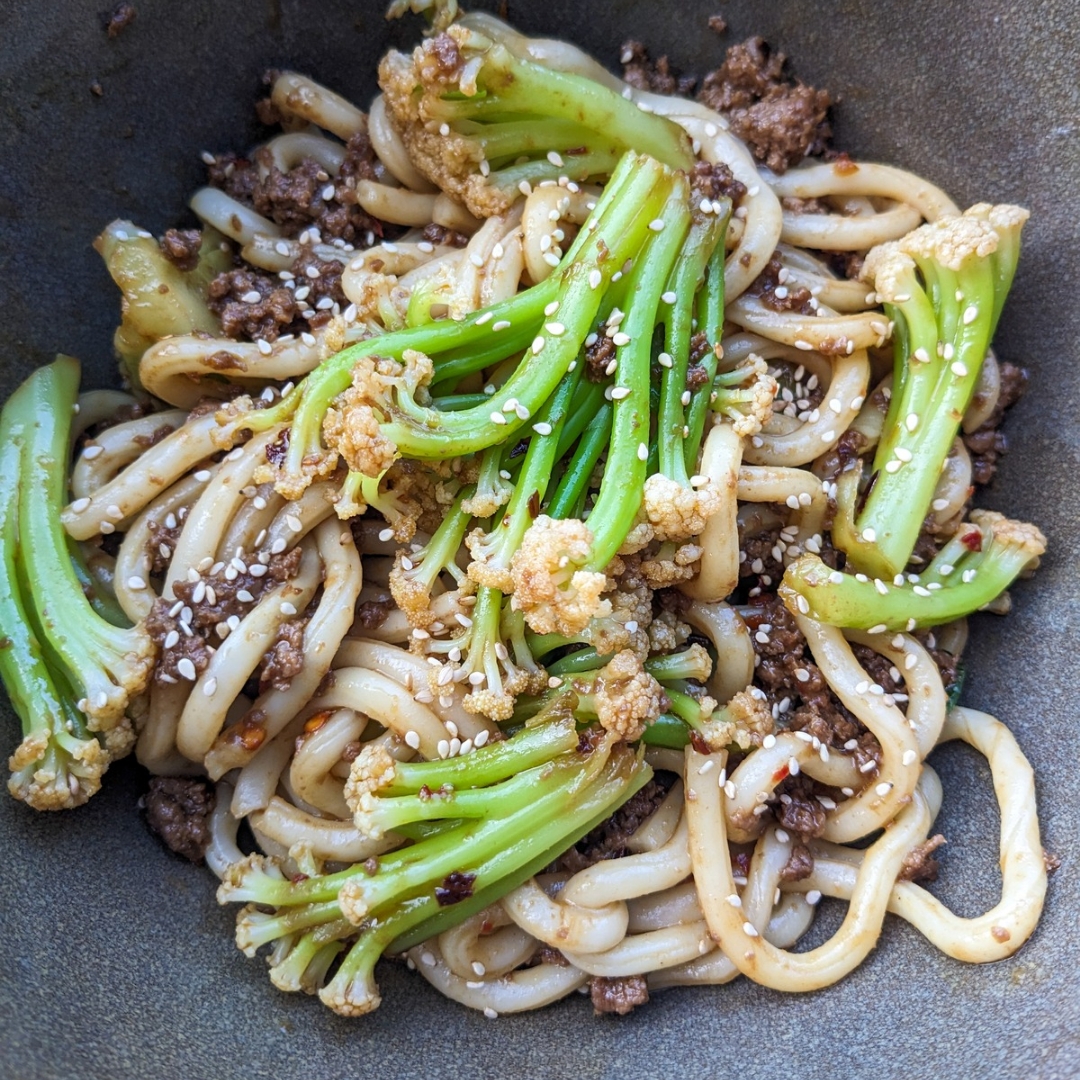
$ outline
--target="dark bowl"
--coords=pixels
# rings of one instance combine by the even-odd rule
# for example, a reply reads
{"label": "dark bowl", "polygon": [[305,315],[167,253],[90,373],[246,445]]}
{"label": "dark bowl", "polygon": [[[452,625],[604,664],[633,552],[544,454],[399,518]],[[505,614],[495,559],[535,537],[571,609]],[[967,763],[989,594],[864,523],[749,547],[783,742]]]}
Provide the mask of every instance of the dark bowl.
{"label": "dark bowl", "polygon": [[[730,32],[720,40],[704,24],[719,4],[511,2],[509,15],[524,31],[570,37],[611,65],[624,38],[637,37],[691,73],[715,68],[726,45],[758,32],[794,58],[797,74],[838,94],[837,143],[854,155],[911,167],[951,192],[959,203],[1006,199],[1031,207],[1025,253],[998,339],[1000,354],[1030,367],[1033,387],[1006,422],[1011,450],[984,502],[1042,525],[1052,546],[1037,579],[1016,589],[1015,612],[1006,620],[975,618],[965,700],[1008,719],[1035,767],[1045,847],[1061,857],[1039,929],[1014,959],[980,968],[948,960],[907,925],[889,917],[878,950],[842,984],[808,996],[783,996],[741,980],[726,987],[669,991],[626,1019],[600,1018],[576,997],[537,1014],[491,1021],[441,999],[422,980],[386,965],[383,1008],[365,1020],[342,1021],[313,1000],[283,995],[232,944],[233,912],[217,908],[210,873],[171,856],[148,834],[135,808],[144,776],[129,762],[115,768],[93,803],[76,813],[43,816],[0,798],[0,843],[8,855],[0,885],[0,1073],[11,1078],[298,1077],[457,1075],[617,1076],[737,1072],[741,1076],[1076,1076],[1080,1071],[1080,999],[1076,957],[1080,804],[1063,766],[1074,760],[1080,548],[1076,505],[1080,392],[1080,239],[1077,222],[1080,30],[1070,6],[986,0],[920,5],[851,0],[825,6],[724,0]],[[203,176],[198,151],[246,147],[257,138],[252,106],[264,68],[288,63],[364,104],[374,90],[374,63],[389,40],[404,45],[417,28],[384,23],[381,3],[137,1],[137,20],[112,41],[102,29],[98,0],[49,5],[0,0],[0,337],[5,397],[30,368],[62,349],[84,359],[89,385],[113,379],[110,340],[118,299],[89,242],[108,219],[124,215],[157,232],[185,218],[185,199]],[[963,749],[935,754],[948,792],[940,827],[949,840],[936,893],[965,915],[997,902],[997,817],[984,760]],[[16,723],[7,708],[0,719],[5,747],[16,743]]]}

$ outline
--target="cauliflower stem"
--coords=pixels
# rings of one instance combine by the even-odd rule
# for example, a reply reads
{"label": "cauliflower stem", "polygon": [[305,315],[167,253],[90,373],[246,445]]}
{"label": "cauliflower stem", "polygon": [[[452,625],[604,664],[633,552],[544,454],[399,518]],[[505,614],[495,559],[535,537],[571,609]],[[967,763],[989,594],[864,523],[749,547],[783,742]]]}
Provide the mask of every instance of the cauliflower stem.
{"label": "cauliflower stem", "polygon": [[920,574],[899,574],[889,582],[860,573],[843,573],[831,569],[815,555],[805,554],[788,566],[779,591],[788,609],[831,625],[882,632],[914,630],[950,622],[984,608],[1001,595],[1019,575],[1044,553],[1047,540],[1034,525],[1011,520],[995,512],[978,509]]}
{"label": "cauliflower stem", "polygon": [[925,516],[929,513],[943,465],[977,385],[982,365],[1014,274],[1027,211],[1015,206],[978,204],[962,214],[923,225],[898,242],[880,245],[868,254],[862,275],[872,283],[894,325],[894,376],[889,409],[860,508],[858,484],[843,475],[839,486],[839,510],[833,530],[834,542],[857,570],[889,581],[907,565]]}
{"label": "cauliflower stem", "polygon": [[[577,731],[569,692],[548,708],[535,725],[505,741],[488,744],[463,758],[442,762],[398,763],[371,747],[355,760],[346,792],[360,825],[379,833],[384,826],[441,817],[449,826],[395,852],[336,873],[288,879],[274,860],[254,855],[229,869],[217,895],[220,902],[245,902],[238,918],[237,943],[249,953],[272,943],[271,961],[285,966],[273,981],[284,988],[317,989],[322,1002],[348,1016],[368,1012],[380,1004],[373,968],[384,951],[398,952],[467,918],[539,870],[640,789],[652,774],[640,754],[610,735],[583,736]],[[357,934],[334,977],[318,988],[343,938]],[[512,778],[528,775],[530,783]]]}
{"label": "cauliflower stem", "polygon": [[127,710],[147,685],[153,651],[150,639],[141,628],[118,628],[97,614],[83,591],[59,517],[65,500],[71,423],[79,386],[79,362],[60,356],[53,364],[37,370],[13,395],[0,415],[4,467],[0,479],[3,521],[0,537],[0,671],[22,723],[24,738],[11,759],[11,793],[40,809],[63,809],[83,803],[99,788],[101,775],[111,760],[126,753],[134,742]]}

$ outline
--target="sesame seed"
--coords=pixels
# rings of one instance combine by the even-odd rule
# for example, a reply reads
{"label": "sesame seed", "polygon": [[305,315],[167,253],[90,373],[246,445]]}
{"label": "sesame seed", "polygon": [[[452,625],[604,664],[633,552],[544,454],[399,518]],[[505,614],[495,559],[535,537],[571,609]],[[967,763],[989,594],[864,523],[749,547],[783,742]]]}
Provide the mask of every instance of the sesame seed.
{"label": "sesame seed", "polygon": [[746,935],[750,937],[758,937],[759,935],[757,930],[753,925],[753,924],[747,921],[743,925],[743,930]]}
{"label": "sesame seed", "polygon": [[547,159],[551,164],[559,168],[564,167],[564,162],[561,156],[554,150],[548,152]]}
{"label": "sesame seed", "polygon": [[99,531],[106,536],[115,532],[115,527],[111,522],[105,521],[101,521],[99,524]]}
{"label": "sesame seed", "polygon": [[962,378],[968,376],[968,368],[961,361],[955,361],[951,366],[950,370],[958,377]]}
{"label": "sesame seed", "polygon": [[550,423],[542,422],[533,425],[533,429],[538,435],[545,436],[550,435],[553,429]]}
{"label": "sesame seed", "polygon": [[593,268],[588,275],[588,283],[591,289],[595,289],[599,287],[602,281],[602,275],[599,269]]}
{"label": "sesame seed", "polygon": [[303,527],[301,520],[299,517],[293,514],[287,514],[285,520],[287,527],[293,532],[298,533],[302,531]]}
{"label": "sesame seed", "polygon": [[405,743],[413,750],[418,750],[420,746],[420,738],[417,732],[413,730],[408,730],[405,734],[404,739]]}
{"label": "sesame seed", "polygon": [[800,339],[796,339],[794,342],[795,347],[806,352],[812,350],[812,345],[807,341]]}
{"label": "sesame seed", "polygon": [[272,351],[272,348],[269,342],[264,339],[260,338],[255,343],[260,354],[265,355],[270,355]]}
{"label": "sesame seed", "polygon": [[805,615],[809,615],[810,607],[809,602],[800,594],[797,598],[797,606],[800,612]]}
{"label": "sesame seed", "polygon": [[659,233],[665,228],[665,221],[661,218],[656,218],[651,221],[648,226],[649,230]]}
{"label": "sesame seed", "polygon": [[544,348],[547,340],[542,336],[537,336],[532,343],[531,349],[534,355],[538,355]]}
{"label": "sesame seed", "polygon": [[876,539],[876,533],[874,529],[870,527],[866,527],[862,532],[861,536],[863,540],[868,543],[873,543]]}
{"label": "sesame seed", "polygon": [[190,658],[184,657],[177,662],[177,672],[185,679],[189,681],[195,681],[197,674],[193,663]]}
{"label": "sesame seed", "polygon": [[206,697],[213,697],[217,688],[217,679],[212,677],[204,683],[203,692]]}
{"label": "sesame seed", "polygon": [[882,782],[875,787],[876,794],[880,797],[884,797],[888,795],[892,788],[892,784],[888,782]]}
{"label": "sesame seed", "polygon": [[286,601],[279,604],[279,610],[281,614],[289,617],[297,615],[297,608],[290,602]]}
{"label": "sesame seed", "polygon": [[613,387],[610,391],[610,396],[612,400],[623,400],[631,394],[631,390],[627,387]]}
{"label": "sesame seed", "polygon": [[880,623],[869,628],[868,633],[875,634],[884,633],[887,629],[887,625],[884,623]]}
{"label": "sesame seed", "polygon": [[545,325],[545,330],[550,334],[557,337],[563,335],[565,332],[565,328],[563,324],[558,322],[550,322]]}
{"label": "sesame seed", "polygon": [[806,899],[809,904],[813,906],[818,904],[822,898],[822,893],[818,890],[811,890],[806,893]]}
{"label": "sesame seed", "polygon": [[912,590],[914,594],[923,597],[928,597],[932,595],[928,589],[920,585],[915,585]]}
{"label": "sesame seed", "polygon": [[494,411],[490,413],[490,420],[497,425],[506,425],[506,419],[501,411]]}
{"label": "sesame seed", "polygon": [[498,1018],[499,1014],[496,1010],[490,1007],[485,1007],[483,1011],[485,1018],[493,1020]]}
{"label": "sesame seed", "polygon": [[493,332],[498,332],[509,328],[512,324],[507,320],[498,320],[492,324],[491,328]]}
{"label": "sesame seed", "polygon": [[637,454],[638,460],[645,462],[648,458],[648,446],[644,443],[639,443]]}
{"label": "sesame seed", "polygon": [[631,339],[628,335],[620,331],[612,335],[612,341],[615,346],[619,347],[624,346],[630,343]]}

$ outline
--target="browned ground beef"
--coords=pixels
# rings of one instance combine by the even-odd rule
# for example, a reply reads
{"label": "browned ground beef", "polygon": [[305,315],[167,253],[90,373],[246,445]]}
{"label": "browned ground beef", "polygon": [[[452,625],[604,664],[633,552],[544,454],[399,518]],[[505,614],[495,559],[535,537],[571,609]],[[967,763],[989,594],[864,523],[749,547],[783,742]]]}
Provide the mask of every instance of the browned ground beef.
{"label": "browned ground beef", "polygon": [[264,655],[259,672],[259,692],[263,693],[272,687],[280,691],[287,690],[293,677],[302,671],[304,664],[303,642],[307,619],[297,618],[285,622],[279,626],[274,642]]}
{"label": "browned ground beef", "polygon": [[628,40],[621,46],[620,61],[623,67],[623,79],[630,85],[638,89],[669,95],[690,95],[696,83],[696,78],[691,76],[678,77],[673,72],[666,56],[662,56],[655,62],[650,60],[645,46],[640,41]]}
{"label": "browned ground beef", "polygon": [[220,274],[209,284],[208,300],[211,310],[220,317],[224,334],[233,339],[247,338],[274,341],[282,333],[290,333],[299,311],[293,292],[269,275],[250,269],[234,269]]}
{"label": "browned ground beef", "polygon": [[573,874],[605,859],[622,857],[628,853],[627,840],[655,811],[667,795],[671,782],[666,776],[654,777],[609,818],[556,860],[555,869]]}
{"label": "browned ground beef", "polygon": [[781,285],[780,278],[783,265],[778,255],[774,254],[760,274],[751,284],[748,290],[750,294],[759,297],[764,306],[776,312],[794,311],[804,315],[813,315],[815,308],[811,303],[812,297],[808,288],[791,283]]}
{"label": "browned ground beef", "polygon": [[169,517],[160,522],[153,519],[148,521],[149,537],[148,548],[151,559],[151,574],[155,576],[163,574],[167,569],[183,526],[174,514],[171,519],[174,524],[168,525]]}
{"label": "browned ground beef", "polygon": [[616,978],[594,977],[589,982],[591,1000],[596,1015],[609,1014],[626,1015],[639,1006],[647,1004],[649,1000],[649,993],[645,976],[636,975]]}
{"label": "browned ground beef", "polygon": [[432,222],[423,227],[422,239],[434,245],[444,245],[459,248],[465,247],[470,239],[464,234],[436,223]]}
{"label": "browned ground beef", "polygon": [[194,862],[201,862],[211,839],[208,819],[214,807],[214,789],[210,781],[194,778],[154,777],[150,779],[149,790],[142,802],[148,826],[173,851]]}
{"label": "browned ground beef", "polygon": [[159,243],[162,254],[184,272],[194,270],[198,263],[198,256],[202,240],[201,229],[180,230],[171,228],[166,231]]}
{"label": "browned ground beef", "polygon": [[827,114],[831,103],[828,93],[788,78],[784,73],[785,55],[771,50],[760,36],[728,49],[724,65],[704,78],[698,100],[728,117],[732,131],[746,143],[755,157],[776,172],[782,173],[806,157],[823,153],[832,134]]}
{"label": "browned ground beef", "polygon": [[937,879],[939,868],[939,861],[931,854],[946,842],[942,834],[937,834],[917,846],[905,856],[897,880],[919,882],[932,882]]}
{"label": "browned ground beef", "polygon": [[723,163],[712,164],[700,160],[695,163],[690,176],[692,189],[699,200],[703,198],[713,200],[725,197],[730,199],[733,206],[737,206],[747,192],[746,186],[736,179],[728,166]]}
{"label": "browned ground beef", "polygon": [[803,842],[796,842],[792,844],[791,853],[788,860],[780,874],[781,881],[792,882],[803,880],[812,873],[814,865],[813,857],[808,847]]}
{"label": "browned ground beef", "polygon": [[604,381],[607,377],[607,367],[615,357],[615,347],[612,339],[605,334],[599,334],[591,345],[586,346],[585,353],[586,366],[585,371],[586,378],[590,381],[599,383]]}
{"label": "browned ground beef", "polygon": [[1007,439],[999,429],[1007,409],[1013,405],[1026,390],[1028,379],[1027,370],[1008,362],[999,362],[1001,384],[999,398],[992,413],[976,431],[961,436],[971,456],[973,481],[977,484],[986,485],[992,480],[997,468],[997,460],[1007,451]]}

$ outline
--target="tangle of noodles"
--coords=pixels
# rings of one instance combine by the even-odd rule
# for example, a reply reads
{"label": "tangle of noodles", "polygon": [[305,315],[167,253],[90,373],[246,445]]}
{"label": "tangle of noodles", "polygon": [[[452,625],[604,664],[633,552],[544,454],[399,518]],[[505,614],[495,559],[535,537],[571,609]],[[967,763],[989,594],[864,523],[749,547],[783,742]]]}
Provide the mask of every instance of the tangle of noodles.
{"label": "tangle of noodles", "polygon": [[[831,252],[864,253],[959,212],[943,191],[902,169],[870,163],[807,163],[778,176],[759,166],[722,117],[698,103],[631,88],[568,43],[526,39],[489,15],[469,14],[461,24],[550,69],[584,75],[681,128],[700,162],[724,166],[743,192],[723,243],[722,340],[713,341],[721,375],[752,365],[779,390],[768,417],[751,433],[719,418],[706,428],[692,483],[716,493],[714,508],[693,537],[628,539],[617,558],[649,584],[645,615],[614,605],[616,630],[649,660],[707,656],[708,669],[664,686],[708,712],[744,698],[756,703],[761,726],[734,727],[728,746],[651,744],[646,755],[658,778],[607,826],[456,924],[406,948],[407,963],[449,998],[489,1014],[537,1008],[591,984],[597,1002],[612,985],[639,1001],[667,986],[724,983],[742,975],[775,989],[799,992],[823,988],[854,969],[876,944],[887,912],[907,921],[948,956],[979,963],[1010,955],[1034,930],[1047,884],[1031,771],[1010,731],[994,717],[955,706],[945,682],[967,637],[963,619],[932,632],[849,629],[785,610],[773,595],[786,568],[803,553],[835,555],[830,537],[844,462],[873,453],[883,435],[893,386],[880,352],[895,330],[867,283],[838,276]],[[358,863],[372,869],[407,842],[405,835],[368,836],[353,820],[352,762],[378,748],[396,762],[452,760],[501,739],[527,716],[484,714],[467,694],[497,676],[459,677],[447,634],[480,618],[472,538],[462,531],[444,568],[429,581],[422,623],[400,600],[399,579],[435,540],[465,483],[493,500],[475,515],[478,526],[507,502],[511,460],[459,459],[427,472],[395,463],[364,497],[371,509],[349,522],[340,472],[313,470],[302,491],[277,490],[267,466],[290,447],[284,423],[250,436],[229,402],[239,392],[271,408],[329,357],[385,332],[435,319],[454,323],[551,280],[605,194],[603,179],[539,181],[508,208],[478,220],[416,154],[384,93],[365,112],[308,77],[284,71],[271,88],[283,130],[252,155],[259,181],[304,170],[370,222],[342,240],[311,226],[301,232],[220,181],[195,193],[189,205],[264,281],[236,303],[262,304],[272,287],[309,320],[265,333],[202,330],[149,335],[137,371],[154,403],[132,417],[133,396],[100,391],[83,394],[63,527],[125,619],[154,628],[159,654],[135,753],[154,774],[208,778],[217,785],[205,862],[223,880],[244,862],[237,829],[245,821],[260,848],[294,880]],[[948,740],[963,740],[986,758],[1001,811],[1002,900],[982,916],[959,918],[916,881],[943,795],[926,756]],[[529,344],[526,338],[496,364],[457,354],[437,365],[431,389],[449,411],[496,394]],[[960,526],[972,489],[973,460],[959,435],[936,484],[928,535],[948,539]],[[294,985],[275,968],[278,985],[318,989],[353,927],[338,916]],[[544,658],[534,696],[561,684],[600,636],[572,639]],[[961,431],[974,432],[994,415],[1003,370],[991,353]],[[835,935],[810,951],[794,951],[824,896],[848,905]],[[610,386],[582,399],[574,441],[619,398]],[[759,282],[779,265],[779,288],[812,296],[812,310],[770,303]],[[518,664],[536,636],[503,627]],[[358,134],[373,151],[358,174],[353,151]],[[338,283],[333,298],[314,301],[324,275]],[[276,939],[272,965],[290,949]]]}

